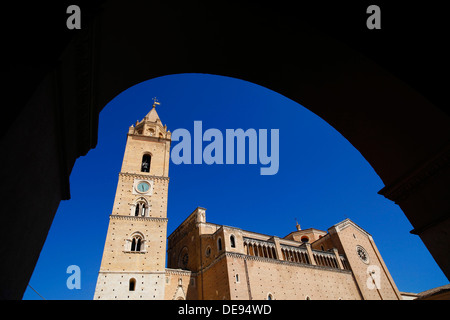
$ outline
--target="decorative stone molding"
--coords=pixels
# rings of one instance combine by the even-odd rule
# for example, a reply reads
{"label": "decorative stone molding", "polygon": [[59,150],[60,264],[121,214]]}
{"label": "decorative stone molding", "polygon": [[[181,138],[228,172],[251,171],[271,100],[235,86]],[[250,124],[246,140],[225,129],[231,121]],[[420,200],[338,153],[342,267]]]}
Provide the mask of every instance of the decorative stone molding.
{"label": "decorative stone molding", "polygon": [[296,247],[288,245],[282,244],[280,244],[280,246],[282,249],[286,249],[295,251],[302,252],[306,253],[307,251],[306,247],[298,246]]}
{"label": "decorative stone molding", "polygon": [[351,220],[347,218],[341,222],[336,224],[328,230],[330,234],[331,233],[339,232],[350,226],[352,226],[365,235],[370,239],[372,239],[372,236],[366,231],[360,227]]}
{"label": "decorative stone molding", "polygon": [[173,275],[190,276],[196,276],[198,275],[194,272],[187,270],[180,269],[176,269],[166,268],[166,274],[169,275]]}
{"label": "decorative stone molding", "polygon": [[206,221],[206,209],[201,207],[199,207],[196,209],[197,223],[205,223]]}
{"label": "decorative stone molding", "polygon": [[124,172],[120,172],[119,175],[122,176],[127,177],[131,177],[137,179],[147,180],[151,179],[156,180],[160,180],[169,181],[170,179],[169,177],[150,175],[148,175],[132,173]]}
{"label": "decorative stone molding", "polygon": [[122,274],[126,275],[135,274],[140,274],[144,275],[149,274],[164,275],[165,273],[165,271],[148,271],[136,270],[118,271],[101,270],[100,269],[99,274]]}
{"label": "decorative stone molding", "polygon": [[336,257],[334,253],[332,252],[328,252],[316,250],[312,250],[313,254],[324,257],[333,258],[335,258]]}
{"label": "decorative stone molding", "polygon": [[144,250],[140,251],[139,251],[124,250],[121,252],[128,254],[144,254],[148,252]]}
{"label": "decorative stone molding", "polygon": [[161,137],[149,136],[136,133],[129,133],[126,135],[130,136],[134,136],[135,138],[149,141],[158,142],[162,142],[171,141],[171,138]]}
{"label": "decorative stone molding", "polygon": [[275,243],[251,238],[245,237],[243,238],[244,246],[245,244],[250,245],[258,245],[276,249]]}
{"label": "decorative stone molding", "polygon": [[122,215],[112,214],[111,216],[110,214],[110,219],[123,220],[140,221],[144,220],[151,221],[155,221],[165,223],[167,223],[168,219],[166,218],[151,217],[139,216],[126,216]]}
{"label": "decorative stone molding", "polygon": [[178,285],[172,298],[172,300],[186,300],[186,295],[183,289],[182,285]]}

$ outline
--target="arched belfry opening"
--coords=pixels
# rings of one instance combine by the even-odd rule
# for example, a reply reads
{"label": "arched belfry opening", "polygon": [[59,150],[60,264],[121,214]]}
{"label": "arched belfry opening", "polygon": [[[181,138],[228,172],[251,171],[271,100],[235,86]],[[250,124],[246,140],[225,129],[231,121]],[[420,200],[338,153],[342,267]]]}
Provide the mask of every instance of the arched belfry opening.
{"label": "arched belfry opening", "polygon": [[[423,61],[433,65],[430,72],[444,68],[433,55],[448,56],[448,52],[438,46],[443,41],[437,41],[434,50],[432,41],[422,38],[426,52],[421,51],[415,39],[397,44],[397,33],[386,34],[382,41],[358,30],[341,33],[345,19],[328,15],[312,14],[307,10],[291,10],[286,3],[260,2],[258,6],[243,4],[224,7],[216,4],[190,3],[173,6],[162,3],[143,1],[132,7],[115,1],[104,1],[88,14],[82,28],[65,37],[67,30],[58,35],[48,34],[48,45],[34,45],[37,51],[29,58],[29,46],[35,38],[44,41],[45,32],[32,34],[36,21],[11,17],[31,25],[25,39],[21,37],[12,47],[23,52],[11,55],[8,78],[21,81],[9,81],[6,99],[16,102],[15,115],[5,120],[2,148],[5,154],[14,155],[3,159],[2,190],[9,200],[4,202],[3,212],[14,212],[2,226],[3,243],[22,231],[22,225],[34,226],[12,248],[4,247],[4,259],[11,262],[1,268],[0,297],[18,299],[22,297],[39,256],[60,201],[71,199],[69,178],[76,160],[96,147],[99,113],[119,93],[138,83],[168,74],[198,72],[228,76],[256,83],[277,92],[306,107],[338,130],[368,161],[386,186],[378,192],[399,205],[414,228],[411,232],[419,236],[446,276],[450,278],[449,189],[450,118],[435,100],[444,84],[419,72],[411,72],[411,66]],[[391,52],[399,57],[386,66],[377,64],[377,55],[387,40],[390,44]],[[28,199],[28,205],[16,210],[22,196],[23,176],[38,186]],[[59,28],[42,18],[47,8],[40,4],[29,14],[39,20],[38,24],[49,23],[49,31]],[[327,11],[343,13],[349,5],[337,4]],[[437,29],[433,27],[430,32],[411,32],[411,37],[421,34],[431,39]],[[406,67],[390,74],[389,69],[402,63]],[[25,55],[29,61],[33,69],[23,65]],[[154,26],[168,26],[163,32]],[[151,15],[152,23],[148,23],[150,11],[158,14]],[[153,41],[143,41],[151,33]],[[344,44],[339,34],[348,36]],[[16,247],[25,250],[17,256]],[[410,28],[419,28],[411,22]]]}
{"label": "arched belfry opening", "polygon": [[150,212],[150,207],[149,203],[145,198],[141,197],[140,196],[131,206],[131,215],[133,215],[137,217],[142,217],[149,216]]}
{"label": "arched belfry opening", "polygon": [[151,159],[151,155],[149,154],[144,154],[142,157],[141,168],[141,172],[150,172]]}
{"label": "arched belfry opening", "polygon": [[130,239],[127,240],[127,244],[125,245],[129,248],[126,248],[127,251],[134,252],[140,252],[147,251],[144,249],[146,249],[144,244],[145,242],[144,236],[139,232],[136,232],[132,234]]}

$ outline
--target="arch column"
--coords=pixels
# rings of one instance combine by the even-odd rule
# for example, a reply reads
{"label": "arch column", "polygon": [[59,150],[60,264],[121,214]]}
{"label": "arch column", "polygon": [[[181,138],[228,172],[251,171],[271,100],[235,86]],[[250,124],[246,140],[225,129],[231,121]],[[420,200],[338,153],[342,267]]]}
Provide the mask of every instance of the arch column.
{"label": "arch column", "polygon": [[275,247],[275,252],[276,256],[275,258],[280,260],[284,260],[283,258],[283,254],[282,254],[280,242],[278,237],[275,236],[270,239],[273,240]]}
{"label": "arch column", "polygon": [[332,250],[335,256],[335,260],[339,269],[344,269],[344,266],[343,265],[337,249],[335,248],[332,249]]}
{"label": "arch column", "polygon": [[306,247],[309,260],[309,263],[312,265],[316,265],[316,264],[313,253],[311,248],[311,244],[309,243],[305,243],[305,245]]}

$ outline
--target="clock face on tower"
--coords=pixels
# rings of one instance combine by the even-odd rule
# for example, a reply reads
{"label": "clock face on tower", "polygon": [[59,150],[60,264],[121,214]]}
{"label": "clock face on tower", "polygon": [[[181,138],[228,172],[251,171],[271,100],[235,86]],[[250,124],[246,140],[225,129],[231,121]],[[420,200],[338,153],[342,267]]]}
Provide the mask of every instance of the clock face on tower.
{"label": "clock face on tower", "polygon": [[154,182],[153,180],[134,179],[132,190],[132,194],[138,195],[142,196],[143,195],[149,196],[153,194]]}
{"label": "clock face on tower", "polygon": [[138,183],[136,188],[138,192],[145,193],[150,189],[150,185],[146,182],[142,182]]}

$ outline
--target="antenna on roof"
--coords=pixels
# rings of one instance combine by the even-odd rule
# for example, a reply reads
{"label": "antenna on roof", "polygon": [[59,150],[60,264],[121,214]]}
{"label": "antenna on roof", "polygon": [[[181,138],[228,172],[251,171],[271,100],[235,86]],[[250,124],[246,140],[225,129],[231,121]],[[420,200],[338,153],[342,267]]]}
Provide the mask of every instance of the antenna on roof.
{"label": "antenna on roof", "polygon": [[297,220],[297,218],[295,218],[296,223],[296,227],[299,232],[301,229],[301,228]]}

